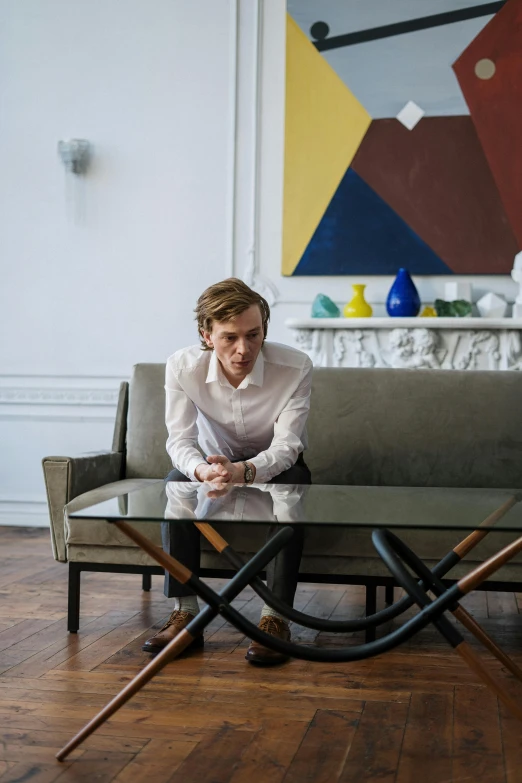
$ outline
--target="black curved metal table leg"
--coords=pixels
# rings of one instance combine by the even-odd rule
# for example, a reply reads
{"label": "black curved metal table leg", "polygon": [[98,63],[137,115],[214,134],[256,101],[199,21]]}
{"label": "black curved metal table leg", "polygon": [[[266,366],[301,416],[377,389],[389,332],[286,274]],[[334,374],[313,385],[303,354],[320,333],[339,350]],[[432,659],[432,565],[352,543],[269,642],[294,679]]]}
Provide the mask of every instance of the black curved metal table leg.
{"label": "black curved metal table leg", "polygon": [[[366,617],[342,621],[319,618],[300,612],[289,606],[275,596],[257,575],[250,583],[255,592],[261,597],[264,602],[288,620],[311,629],[336,633],[354,632],[363,630],[367,632],[367,641],[372,641],[375,637],[375,628],[396,618],[414,605],[413,599],[407,595],[378,612],[374,609],[375,603],[367,604]],[[432,573],[442,578],[489,533],[491,529],[516,503],[520,502],[522,495],[513,495],[483,521],[480,525],[441,560],[433,569]],[[194,522],[198,529],[219,553],[223,554],[236,570],[241,569],[246,562],[208,522]]]}
{"label": "black curved metal table leg", "polygon": [[[522,537],[506,547],[483,564],[475,569],[451,588],[447,589],[443,583],[437,578],[408,546],[390,531],[384,529],[373,532],[372,539],[375,547],[398,583],[415,601],[422,611],[431,604],[435,604],[452,593],[455,599],[446,606],[452,613],[458,607],[458,600],[477,586],[517,553],[522,550]],[[444,616],[432,621],[467,664],[498,697],[516,717],[522,720],[522,709],[496,681],[489,672],[479,657]],[[403,564],[403,560],[415,574],[429,585],[434,592],[440,594],[434,603],[406,569]],[[518,667],[501,651],[514,668],[516,676],[521,676]],[[494,650],[500,650],[493,642]]]}

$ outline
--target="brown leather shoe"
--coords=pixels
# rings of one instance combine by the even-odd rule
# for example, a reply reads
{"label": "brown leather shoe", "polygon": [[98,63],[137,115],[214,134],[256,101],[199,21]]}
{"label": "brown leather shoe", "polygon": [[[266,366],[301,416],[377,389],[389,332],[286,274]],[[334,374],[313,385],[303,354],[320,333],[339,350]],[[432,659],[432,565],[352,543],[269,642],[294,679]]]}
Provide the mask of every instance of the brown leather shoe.
{"label": "brown leather shoe", "polygon": [[[142,647],[142,651],[155,654],[160,652],[182,630],[194,619],[194,615],[184,611],[174,610],[167,621],[159,631],[152,637],[146,641]],[[190,645],[186,649],[192,649],[203,646],[205,637],[201,634],[194,638]]]}
{"label": "brown leather shoe", "polygon": [[[280,664],[286,662],[290,656],[272,650],[262,645],[255,641],[251,641],[245,657],[247,661],[254,664],[267,666]],[[286,641],[290,641],[291,635],[288,624],[283,620],[279,618],[271,616],[263,616],[258,625],[259,629],[275,637]]]}

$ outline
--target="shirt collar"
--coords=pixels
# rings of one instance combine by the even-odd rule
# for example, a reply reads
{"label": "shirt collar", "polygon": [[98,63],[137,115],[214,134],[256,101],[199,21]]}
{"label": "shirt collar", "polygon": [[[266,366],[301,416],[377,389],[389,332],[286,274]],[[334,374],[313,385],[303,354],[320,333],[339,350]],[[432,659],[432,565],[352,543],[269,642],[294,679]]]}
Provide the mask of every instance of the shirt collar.
{"label": "shirt collar", "polygon": [[263,350],[261,349],[259,353],[254,366],[251,372],[245,379],[245,381],[250,381],[248,382],[259,387],[263,387],[264,371],[264,363]]}
{"label": "shirt collar", "polygon": [[[252,370],[241,383],[238,388],[242,389],[246,388],[251,384],[259,387],[263,387],[264,369],[264,359],[262,349],[259,353],[254,366]],[[218,381],[221,386],[230,385],[223,373],[214,350],[212,351],[207,372],[206,383]]]}
{"label": "shirt collar", "polygon": [[210,383],[212,382],[219,381],[222,386],[222,382],[219,364],[215,351],[211,350],[211,354],[208,369],[206,380],[206,383]]}

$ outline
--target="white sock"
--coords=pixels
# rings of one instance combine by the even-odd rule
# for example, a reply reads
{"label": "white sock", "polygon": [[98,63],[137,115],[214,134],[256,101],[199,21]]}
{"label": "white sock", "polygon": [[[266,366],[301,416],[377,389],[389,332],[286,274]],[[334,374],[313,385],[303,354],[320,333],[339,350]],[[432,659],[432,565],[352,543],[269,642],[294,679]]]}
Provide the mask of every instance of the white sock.
{"label": "white sock", "polygon": [[288,620],[283,616],[270,607],[264,603],[261,614],[261,618],[268,616],[278,618],[282,620],[288,624]]}
{"label": "white sock", "polygon": [[178,610],[182,611],[187,612],[195,616],[199,613],[200,609],[196,595],[191,595],[189,596],[184,596],[174,599],[174,610]]}

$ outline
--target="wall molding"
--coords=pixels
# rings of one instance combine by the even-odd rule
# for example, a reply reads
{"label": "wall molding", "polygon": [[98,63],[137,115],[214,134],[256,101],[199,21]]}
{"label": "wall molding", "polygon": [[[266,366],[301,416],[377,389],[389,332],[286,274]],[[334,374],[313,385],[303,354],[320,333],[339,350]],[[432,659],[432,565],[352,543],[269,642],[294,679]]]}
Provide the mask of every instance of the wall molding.
{"label": "wall molding", "polygon": [[8,387],[0,387],[0,404],[50,405],[110,406],[116,406],[118,398],[118,389],[110,390],[106,389],[74,388]]}
{"label": "wall molding", "polygon": [[55,375],[28,375],[0,374],[0,422],[13,421],[68,423],[113,423],[118,399],[121,376]]}
{"label": "wall molding", "polygon": [[120,384],[122,378],[117,376],[74,375],[30,375],[0,374],[0,406],[6,406],[71,407],[71,406],[95,408],[106,407],[114,408],[117,404]]}
{"label": "wall molding", "polygon": [[29,527],[48,528],[50,524],[47,502],[44,500],[24,500],[16,498],[9,498],[0,498],[0,526]]}

